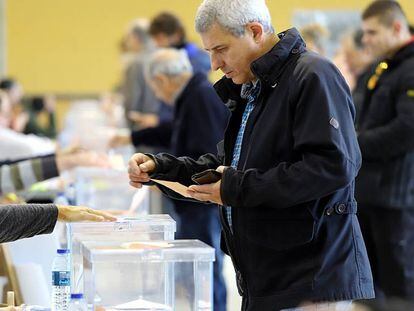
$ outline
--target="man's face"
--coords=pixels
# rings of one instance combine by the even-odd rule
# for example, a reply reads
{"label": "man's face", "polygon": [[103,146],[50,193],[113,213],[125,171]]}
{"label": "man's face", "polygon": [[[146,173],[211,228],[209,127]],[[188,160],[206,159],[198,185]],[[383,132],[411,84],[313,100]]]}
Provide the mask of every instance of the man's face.
{"label": "man's face", "polygon": [[352,37],[347,37],[342,43],[342,49],[346,63],[353,74],[358,74],[362,71],[365,71],[366,68],[372,61],[371,53],[370,55],[365,47],[361,48],[356,47]]}
{"label": "man's face", "polygon": [[205,49],[210,53],[211,65],[213,70],[221,70],[227,78],[231,78],[235,84],[242,84],[253,80],[254,76],[250,69],[250,66],[253,61],[258,58],[260,53],[258,45],[249,31],[247,31],[242,37],[237,37],[225,30],[217,24],[214,24],[207,32],[201,33],[201,38]]}
{"label": "man's face", "polygon": [[181,40],[180,34],[179,33],[175,33],[170,35],[168,35],[164,33],[157,33],[159,34],[152,35],[152,38],[155,43],[157,47],[161,48],[165,48],[172,47],[179,44]]}
{"label": "man's face", "polygon": [[128,50],[135,53],[140,51],[141,49],[141,44],[140,40],[134,35],[135,34],[129,33],[126,38],[126,43]]}
{"label": "man's face", "polygon": [[377,17],[372,17],[363,21],[362,25],[363,33],[363,43],[369,52],[374,58],[379,59],[383,58],[394,48],[397,36],[395,31],[395,27],[392,25],[388,27],[380,22]]}
{"label": "man's face", "polygon": [[152,38],[155,43],[157,47],[161,48],[165,48],[170,47],[171,43],[170,44],[170,39],[166,34],[162,33],[159,33],[154,35],[153,34]]}

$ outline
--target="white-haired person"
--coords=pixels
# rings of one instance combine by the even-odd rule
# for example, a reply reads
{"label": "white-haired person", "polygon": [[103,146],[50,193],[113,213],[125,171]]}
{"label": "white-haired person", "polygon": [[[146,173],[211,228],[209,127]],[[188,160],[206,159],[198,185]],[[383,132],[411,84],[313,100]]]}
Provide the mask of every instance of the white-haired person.
{"label": "white-haired person", "polygon": [[226,75],[214,85],[221,100],[231,108],[231,117],[217,155],[207,154],[197,158],[136,154],[131,158],[129,166],[130,183],[138,188],[151,177],[178,181],[189,185],[193,174],[209,169],[215,169],[222,173],[221,180],[209,184],[189,186],[188,194],[194,199],[219,204],[222,228],[222,248],[232,259],[236,272],[239,292],[242,296],[242,310],[253,311],[276,310],[351,310],[353,300],[373,298],[374,294],[371,270],[356,214],[357,206],[354,196],[354,181],[361,164],[361,158],[353,122],[354,108],[348,86],[335,66],[322,56],[307,50],[303,40],[295,28],[276,34],[272,26],[269,11],[264,0],[205,0],[199,7],[196,17],[196,30],[200,34],[205,49],[210,53],[212,69],[221,71]]}
{"label": "white-haired person", "polygon": [[[130,136],[125,137],[125,141],[131,141],[137,148],[142,144],[153,147],[170,147],[171,155],[163,154],[167,157],[191,156],[197,158],[206,153],[215,153],[217,143],[222,139],[229,115],[227,109],[220,100],[206,76],[199,72],[193,72],[193,68],[185,52],[170,48],[157,50],[146,63],[146,77],[157,98],[173,107],[175,112],[173,122],[166,125],[161,124],[157,127],[133,132]],[[201,202],[177,200],[173,200],[173,211],[177,224],[176,239],[198,239],[216,248],[216,259],[214,263],[214,311],[226,311],[226,289],[222,273],[223,263],[223,254],[220,248],[220,228],[219,211],[215,204],[205,204]],[[164,192],[169,193],[167,188],[161,187]],[[184,183],[190,185],[189,180],[185,179]],[[119,141],[122,142],[122,137],[118,137]]]}

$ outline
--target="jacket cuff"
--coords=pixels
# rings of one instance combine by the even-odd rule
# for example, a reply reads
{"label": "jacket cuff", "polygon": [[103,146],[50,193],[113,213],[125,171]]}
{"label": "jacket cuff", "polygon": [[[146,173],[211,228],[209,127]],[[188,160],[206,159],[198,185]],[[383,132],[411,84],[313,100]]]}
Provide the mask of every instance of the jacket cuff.
{"label": "jacket cuff", "polygon": [[220,190],[221,198],[223,205],[228,206],[236,207],[241,205],[240,194],[239,196],[240,190],[240,182],[243,175],[243,172],[236,170],[233,168],[226,168],[223,173],[221,181],[221,185]]}
{"label": "jacket cuff", "polygon": [[[157,179],[157,174],[158,176],[161,171],[161,164],[157,159],[155,155],[148,153],[144,153],[144,154],[152,159],[155,163],[155,168],[153,172],[149,174],[149,177],[152,178]],[[149,182],[144,183],[142,184],[149,186],[153,186],[157,184],[151,181]]]}
{"label": "jacket cuff", "polygon": [[52,155],[47,157],[41,158],[41,162],[42,174],[44,180],[59,176],[59,172],[57,166],[56,160],[56,156],[54,155]]}
{"label": "jacket cuff", "polygon": [[56,205],[52,204],[47,204],[46,207],[49,211],[48,214],[50,215],[51,223],[45,229],[45,233],[48,234],[53,232],[57,221],[58,221],[58,209]]}

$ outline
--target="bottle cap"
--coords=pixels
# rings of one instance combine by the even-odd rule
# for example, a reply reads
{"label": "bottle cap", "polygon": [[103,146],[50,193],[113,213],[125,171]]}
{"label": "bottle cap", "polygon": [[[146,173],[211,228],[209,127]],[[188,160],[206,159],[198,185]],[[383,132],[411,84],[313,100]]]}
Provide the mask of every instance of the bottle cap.
{"label": "bottle cap", "polygon": [[66,254],[70,253],[70,250],[68,249],[57,249],[57,253],[60,254]]}
{"label": "bottle cap", "polygon": [[72,294],[71,295],[71,299],[81,299],[83,298],[83,294],[81,293],[74,293]]}

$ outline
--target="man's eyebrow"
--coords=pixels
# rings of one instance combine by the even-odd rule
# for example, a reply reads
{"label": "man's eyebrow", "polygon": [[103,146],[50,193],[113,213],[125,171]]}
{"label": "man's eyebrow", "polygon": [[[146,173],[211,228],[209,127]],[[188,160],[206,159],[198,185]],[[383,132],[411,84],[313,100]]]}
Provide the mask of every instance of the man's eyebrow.
{"label": "man's eyebrow", "polygon": [[222,44],[219,45],[215,46],[209,49],[206,48],[205,50],[208,51],[216,50],[221,48],[225,46]]}

